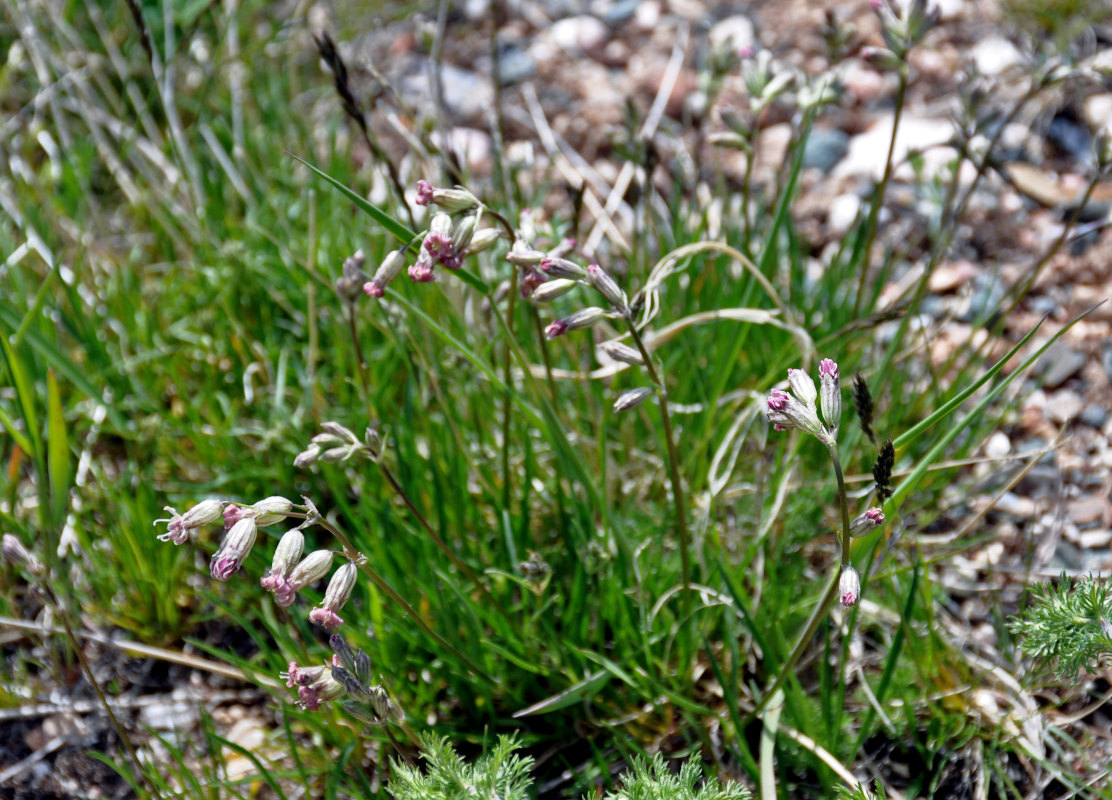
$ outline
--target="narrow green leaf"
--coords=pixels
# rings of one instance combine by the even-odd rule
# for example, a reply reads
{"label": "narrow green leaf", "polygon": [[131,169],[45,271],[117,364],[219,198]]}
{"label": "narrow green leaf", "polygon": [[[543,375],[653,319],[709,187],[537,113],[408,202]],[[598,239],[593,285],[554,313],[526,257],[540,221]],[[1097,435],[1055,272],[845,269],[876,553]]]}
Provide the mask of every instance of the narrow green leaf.
{"label": "narrow green leaf", "polygon": [[892,442],[897,451],[905,447],[920,436],[936,423],[950,415],[959,405],[999,372],[1014,355],[1025,345],[1038,330],[1046,319],[1045,315],[1033,329],[1026,335],[1005,355],[977,380],[926,418],[901,435]]}
{"label": "narrow green leaf", "polygon": [[50,487],[50,497],[52,517],[56,524],[62,523],[69,503],[69,493],[72,476],[69,445],[59,388],[53,370],[48,370],[47,377],[48,402],[47,431],[48,470]]}
{"label": "narrow green leaf", "polygon": [[582,701],[597,694],[599,690],[609,682],[612,676],[610,672],[603,670],[599,670],[561,692],[513,714],[514,718],[519,718],[558,710]]}
{"label": "narrow green leaf", "polygon": [[17,356],[9,344],[6,336],[0,334],[0,342],[8,370],[13,382],[23,419],[29,439],[24,439],[29,445],[27,452],[33,459],[38,460],[43,457],[41,434],[37,416],[35,398],[32,385],[28,379],[21,360]]}
{"label": "narrow green leaf", "polygon": [[332,185],[397,239],[408,243],[418,235],[408,227],[352,190],[344,184],[300,157],[287,151],[287,154],[302,164],[319,177]]}
{"label": "narrow green leaf", "polygon": [[1064,326],[1032,355],[1018,368],[1005,378],[984,397],[981,402],[959,421],[949,427],[940,439],[920,460],[913,471],[900,484],[892,496],[884,503],[885,513],[896,513],[903,501],[917,486],[932,464],[940,458],[948,445],[983,412],[986,407],[999,396],[1010,383],[1025,372],[1046,350],[1072,327],[1095,310],[1100,303],[1079,315]]}

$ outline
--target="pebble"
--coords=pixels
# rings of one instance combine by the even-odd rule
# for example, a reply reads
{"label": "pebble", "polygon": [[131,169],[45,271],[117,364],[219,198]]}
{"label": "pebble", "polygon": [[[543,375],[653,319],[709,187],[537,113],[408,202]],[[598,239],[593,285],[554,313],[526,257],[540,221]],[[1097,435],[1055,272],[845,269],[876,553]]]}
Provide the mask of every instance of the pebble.
{"label": "pebble", "polygon": [[1106,342],[1103,343],[1101,351],[1101,363],[1110,381],[1112,381],[1112,342]]}
{"label": "pebble", "polygon": [[1053,393],[1048,397],[1046,407],[1044,411],[1046,417],[1052,421],[1062,423],[1079,416],[1084,407],[1084,401],[1080,394],[1071,390],[1065,389]]}
{"label": "pebble", "polygon": [[533,77],[537,70],[537,64],[533,57],[526,51],[515,46],[511,46],[504,49],[500,55],[499,64],[501,85],[505,86],[514,84],[527,79]]}
{"label": "pebble", "polygon": [[1090,404],[1083,410],[1079,416],[1079,421],[1098,430],[1102,429],[1109,416],[1109,411],[1100,405]]}
{"label": "pebble", "polygon": [[196,724],[199,718],[196,704],[185,701],[171,701],[164,703],[157,703],[141,707],[139,717],[142,725],[157,731],[189,730]]}
{"label": "pebble", "polygon": [[996,459],[1005,457],[1010,453],[1012,448],[1010,438],[1000,430],[991,435],[985,446],[985,456]]}
{"label": "pebble", "polygon": [[1090,128],[1095,131],[1107,131],[1112,120],[1112,93],[1091,95],[1084,101],[1083,110],[1085,119]]}
{"label": "pebble", "polygon": [[[953,134],[953,124],[947,119],[918,116],[904,115],[900,124],[893,156],[893,164],[904,163],[910,150],[915,149],[922,153],[927,174],[931,174],[937,165],[947,163],[953,156],[952,148],[941,146],[948,142]],[[894,117],[893,113],[887,113],[871,125],[867,130],[851,139],[846,157],[839,163],[833,173],[835,177],[867,175],[878,181],[883,175],[886,156],[892,136]]]}
{"label": "pebble", "polygon": [[956,291],[976,277],[977,270],[974,264],[966,259],[960,261],[943,263],[938,266],[931,275],[927,285],[930,291],[942,294]]}
{"label": "pebble", "polygon": [[1034,501],[1029,498],[1019,496],[1012,492],[1006,492],[999,499],[993,507],[993,510],[1002,513],[1021,518],[1026,518],[1033,517],[1037,509]]}
{"label": "pebble", "polygon": [[998,76],[1010,68],[1021,63],[1023,58],[1019,50],[1008,40],[1001,36],[990,36],[981,40],[975,47],[972,54],[972,60],[977,70],[983,75],[990,77]]}
{"label": "pebble", "polygon": [[827,214],[827,226],[832,235],[839,236],[845,234],[854,223],[862,209],[863,201],[856,193],[847,193],[835,197],[829,206]]}
{"label": "pebble", "polygon": [[1087,362],[1088,358],[1086,354],[1070,347],[1066,344],[1060,341],[1050,347],[1042,356],[1039,361],[1038,374],[1041,378],[1043,387],[1047,389],[1056,389],[1082,369]]}
{"label": "pebble", "polygon": [[1097,522],[1102,519],[1108,506],[1107,499],[1094,495],[1087,495],[1069,501],[1068,506],[1070,519],[1077,525],[1085,525]]}
{"label": "pebble", "polygon": [[617,0],[602,12],[602,18],[606,24],[612,27],[617,27],[634,18],[642,5],[641,0]]}
{"label": "pebble", "polygon": [[595,17],[587,15],[580,15],[557,20],[548,31],[551,41],[571,55],[580,55],[600,49],[610,37],[610,32],[605,23]]}
{"label": "pebble", "polygon": [[848,148],[849,136],[843,130],[827,128],[815,128],[811,132],[805,144],[802,159],[803,168],[818,168],[824,173],[829,173],[846,154]]}
{"label": "pebble", "polygon": [[708,40],[713,49],[727,47],[735,53],[748,48],[754,48],[756,44],[756,35],[754,23],[746,16],[738,14],[728,17],[715,24],[708,33]]}

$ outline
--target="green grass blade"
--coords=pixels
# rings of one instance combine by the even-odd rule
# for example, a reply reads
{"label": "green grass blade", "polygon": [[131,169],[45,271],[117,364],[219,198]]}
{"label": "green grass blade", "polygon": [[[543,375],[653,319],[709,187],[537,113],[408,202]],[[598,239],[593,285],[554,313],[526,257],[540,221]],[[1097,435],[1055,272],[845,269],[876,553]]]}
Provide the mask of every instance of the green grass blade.
{"label": "green grass blade", "polygon": [[906,498],[917,486],[932,464],[941,457],[945,449],[965,428],[975,420],[992,401],[996,399],[1015,378],[1023,373],[1053,344],[1071,328],[1095,310],[1101,304],[1097,304],[1073,319],[1063,327],[1012,373],[1005,378],[984,397],[980,403],[958,422],[950,427],[937,443],[924,455],[915,468],[900,484],[892,496],[885,503],[885,511],[895,513]]}
{"label": "green grass blade", "polygon": [[948,416],[970,396],[999,372],[1006,364],[1034,335],[1046,319],[1045,315],[1016,345],[977,380],[930,415],[894,440],[893,444],[896,449],[900,450],[907,446],[935,424]]}
{"label": "green grass blade", "polygon": [[48,370],[47,377],[48,401],[47,428],[47,461],[50,489],[50,497],[52,518],[56,524],[61,523],[68,507],[70,486],[72,475],[69,445],[59,388],[53,370]]}

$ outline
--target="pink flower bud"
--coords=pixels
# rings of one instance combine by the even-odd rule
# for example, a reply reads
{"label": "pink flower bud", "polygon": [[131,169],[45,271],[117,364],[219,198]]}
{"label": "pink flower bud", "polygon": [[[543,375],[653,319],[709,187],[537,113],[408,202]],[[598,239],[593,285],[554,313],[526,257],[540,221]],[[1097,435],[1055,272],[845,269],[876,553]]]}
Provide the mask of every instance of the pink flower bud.
{"label": "pink flower bud", "polygon": [[540,269],[550,277],[580,280],[587,278],[587,271],[583,268],[568,259],[556,257],[544,257],[540,264]]}
{"label": "pink flower bud", "polygon": [[884,524],[885,520],[885,516],[879,507],[875,507],[869,509],[865,512],[854,519],[850,525],[850,535],[853,537],[860,537],[878,528]]}
{"label": "pink flower bud", "polygon": [[592,264],[587,267],[586,271],[588,279],[595,288],[614,308],[624,313],[628,312],[628,302],[625,292],[621,289],[610,275],[597,264]]}
{"label": "pink flower bud", "polygon": [[427,180],[419,180],[417,183],[416,203],[421,206],[427,206],[433,201],[433,187]]}
{"label": "pink flower bud", "polygon": [[832,436],[836,437],[840,423],[842,408],[838,365],[832,359],[823,359],[819,366],[820,380],[820,406],[823,418],[831,432]]}
{"label": "pink flower bud", "polygon": [[210,573],[214,579],[223,581],[229,578],[238,571],[249,553],[256,539],[258,527],[254,515],[241,517],[227,533],[221,546],[213,556],[210,562]]}
{"label": "pink flower bud", "polygon": [[340,626],[344,621],[336,614],[346,603],[349,599],[356,580],[358,569],[354,562],[349,561],[338,569],[333,575],[330,581],[321,605],[313,610],[310,614],[309,621],[320,625],[330,630]]}
{"label": "pink flower bud", "polygon": [[839,581],[839,594],[842,605],[848,608],[856,604],[860,596],[861,590],[861,586],[859,573],[850,565],[843,565]]}

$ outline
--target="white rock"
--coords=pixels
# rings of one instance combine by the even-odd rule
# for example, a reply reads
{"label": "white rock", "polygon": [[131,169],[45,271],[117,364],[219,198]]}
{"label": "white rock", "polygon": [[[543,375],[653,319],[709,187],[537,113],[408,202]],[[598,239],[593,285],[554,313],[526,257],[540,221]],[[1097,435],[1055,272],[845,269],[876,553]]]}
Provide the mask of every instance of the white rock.
{"label": "white rock", "polygon": [[634,24],[637,29],[642,32],[647,32],[656,28],[659,22],[661,14],[661,8],[660,3],[655,0],[648,0],[639,4],[634,15]]}
{"label": "white rock", "polygon": [[1087,98],[1084,103],[1084,113],[1085,119],[1093,130],[1108,132],[1112,127],[1112,94],[1096,94]]}
{"label": "white rock", "polygon": [[1001,36],[993,36],[982,39],[974,48],[972,55],[974,65],[981,74],[988,76],[995,76],[1022,62],[1022,55],[1016,47],[1009,41]]}
{"label": "white rock", "polygon": [[1011,443],[1009,437],[1001,431],[996,431],[985,444],[985,455],[990,458],[1002,458],[1008,455],[1011,451]]}
{"label": "white rock", "polygon": [[587,15],[579,15],[562,19],[554,23],[549,30],[549,35],[555,44],[570,54],[576,55],[597,50],[609,39],[610,33],[605,23],[594,17]]}
{"label": "white rock", "polygon": [[1048,397],[1044,412],[1047,418],[1055,422],[1062,423],[1080,414],[1084,407],[1084,400],[1080,394],[1071,390],[1064,389],[1055,392]]}
{"label": "white rock", "polygon": [[[954,156],[954,148],[943,146],[953,135],[953,124],[946,119],[905,115],[900,124],[893,156],[893,165],[900,165],[897,177],[911,177],[910,167],[903,163],[912,149],[922,152],[924,163],[924,171],[929,175],[947,166]],[[850,140],[847,155],[835,168],[832,174],[834,178],[849,176],[867,175],[878,181],[883,176],[885,161],[892,135],[894,115],[888,114],[878,120],[865,131]]]}
{"label": "white rock", "polygon": [[861,198],[851,192],[837,196],[830,204],[827,214],[827,226],[831,234],[838,236],[845,234],[853,224],[857,217],[863,204]]}

